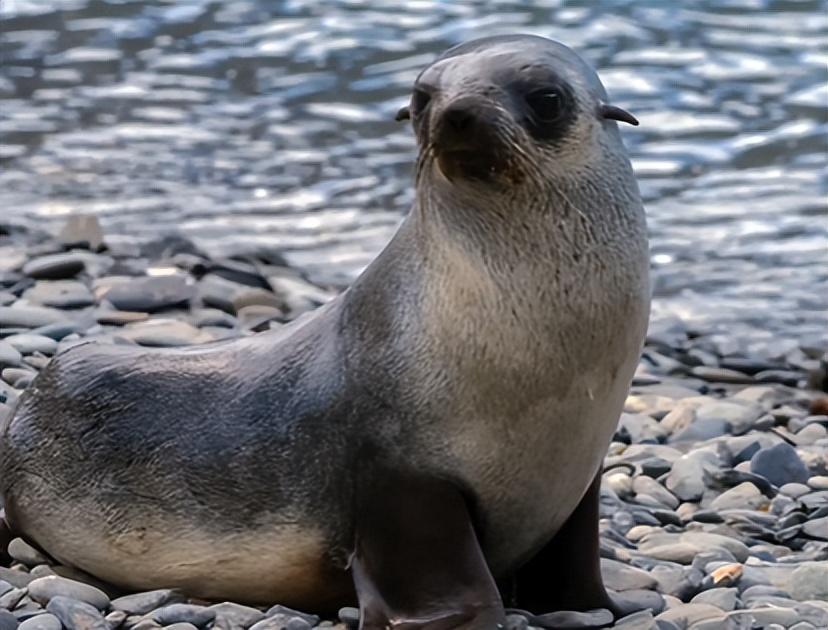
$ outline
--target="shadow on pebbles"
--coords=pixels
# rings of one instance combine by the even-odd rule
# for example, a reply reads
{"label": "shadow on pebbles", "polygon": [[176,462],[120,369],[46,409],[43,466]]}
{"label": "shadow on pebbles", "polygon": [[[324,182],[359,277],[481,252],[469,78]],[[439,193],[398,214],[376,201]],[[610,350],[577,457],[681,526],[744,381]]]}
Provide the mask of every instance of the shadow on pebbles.
{"label": "shadow on pebbles", "polygon": [[[627,630],[828,629],[828,411],[825,340],[784,347],[775,357],[721,343],[722,331],[691,331],[679,320],[653,322],[625,410],[605,459],[601,503],[602,562],[605,582],[626,609],[646,609],[613,622],[607,610],[537,616],[510,610],[507,628],[617,628]],[[213,260],[184,239],[170,237],[141,246],[106,245],[96,220],[76,217],[57,238],[0,228],[0,420],[53,354],[89,336],[105,342],[151,346],[182,346],[273,329],[331,299],[337,288],[314,286],[274,252],[250,252]],[[280,606],[258,609],[231,603],[188,602],[176,591],[162,590],[121,596],[72,568],[53,565],[20,539],[10,546],[13,566],[0,569],[0,630],[81,630],[150,629],[299,630],[315,627],[356,627],[357,610],[344,608],[338,620],[326,620]]]}

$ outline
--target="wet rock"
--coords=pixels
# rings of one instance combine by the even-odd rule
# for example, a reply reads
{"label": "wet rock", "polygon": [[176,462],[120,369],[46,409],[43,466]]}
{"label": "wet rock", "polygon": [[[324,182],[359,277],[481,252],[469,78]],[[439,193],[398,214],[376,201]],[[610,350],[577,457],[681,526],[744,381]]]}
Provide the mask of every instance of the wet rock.
{"label": "wet rock", "polygon": [[29,594],[33,600],[45,604],[49,602],[54,598],[60,596],[87,603],[100,610],[104,610],[109,607],[110,599],[104,592],[92,586],[83,583],[57,576],[48,576],[33,580],[28,586]]}
{"label": "wet rock", "polygon": [[34,548],[20,538],[15,538],[9,543],[8,552],[11,557],[22,564],[31,567],[48,562],[47,558],[39,551]]}
{"label": "wet rock", "polygon": [[64,254],[56,254],[35,258],[26,263],[23,267],[24,274],[35,279],[50,280],[59,280],[72,278],[85,269],[85,265],[84,258],[75,253],[68,253]]}
{"label": "wet rock", "polygon": [[805,563],[795,569],[790,578],[789,590],[792,598],[799,601],[816,600],[828,601],[828,561],[821,562]]}
{"label": "wet rock", "polygon": [[18,626],[18,630],[62,630],[62,625],[59,619],[51,613],[44,613],[29,618],[24,621]]}
{"label": "wet rock", "polygon": [[183,602],[184,598],[179,591],[168,589],[160,589],[158,590],[148,591],[119,597],[111,601],[111,607],[115,610],[119,610],[132,615],[143,615],[160,608],[168,604]]}
{"label": "wet rock", "polygon": [[32,333],[11,335],[5,338],[5,342],[12,346],[22,354],[32,354],[38,352],[48,356],[52,355],[57,351],[58,343],[54,340],[45,336]]}
{"label": "wet rock", "polygon": [[27,301],[44,306],[65,309],[75,309],[90,306],[95,303],[94,296],[87,286],[80,282],[73,280],[55,280],[53,281],[39,281],[31,288],[26,290],[23,295]]}
{"label": "wet rock", "polygon": [[809,471],[797,454],[795,449],[788,444],[783,442],[772,447],[760,449],[751,459],[751,471],[764,477],[777,486],[781,486],[787,483],[806,483],[810,475]]}
{"label": "wet rock", "polygon": [[131,278],[127,281],[115,284],[102,290],[99,297],[106,299],[118,310],[144,312],[150,313],[173,307],[187,304],[195,293],[195,288],[179,275]]}
{"label": "wet rock", "polygon": [[62,596],[55,596],[50,599],[46,610],[59,619],[66,630],[110,630],[106,621],[99,611],[93,606],[87,603]]}

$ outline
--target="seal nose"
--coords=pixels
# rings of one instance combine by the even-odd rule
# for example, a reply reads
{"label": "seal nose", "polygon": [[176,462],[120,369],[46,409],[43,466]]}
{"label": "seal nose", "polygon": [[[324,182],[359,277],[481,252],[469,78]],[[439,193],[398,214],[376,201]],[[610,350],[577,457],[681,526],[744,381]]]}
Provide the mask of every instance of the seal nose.
{"label": "seal nose", "polygon": [[449,103],[438,118],[434,136],[435,144],[438,150],[450,151],[474,149],[483,142],[490,135],[488,131],[492,116],[478,101],[471,99],[462,99]]}
{"label": "seal nose", "polygon": [[444,118],[445,124],[452,128],[452,130],[459,133],[467,130],[473,125],[475,117],[474,113],[466,106],[454,104],[444,112]]}

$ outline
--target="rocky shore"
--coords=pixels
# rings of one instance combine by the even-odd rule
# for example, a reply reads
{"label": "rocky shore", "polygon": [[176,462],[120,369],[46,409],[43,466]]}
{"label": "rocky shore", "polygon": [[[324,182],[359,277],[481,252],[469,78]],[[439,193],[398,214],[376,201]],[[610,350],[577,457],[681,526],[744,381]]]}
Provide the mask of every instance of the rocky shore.
{"label": "rocky shore", "polygon": [[[608,611],[537,616],[510,610],[509,629],[520,630],[540,623],[555,628],[617,628],[627,630],[828,629],[828,404],[825,345],[812,337],[795,346],[784,344],[776,356],[750,356],[720,332],[691,330],[678,319],[654,321],[617,433],[606,456],[602,492],[602,561],[606,582],[621,601],[649,608],[613,623]],[[78,217],[69,221],[57,237],[0,224],[0,421],[10,413],[16,399],[55,353],[90,336],[105,342],[163,347],[201,343],[275,328],[329,300],[339,288],[314,286],[274,252],[252,251],[221,259],[212,258],[184,239],[171,237],[142,245],[108,245],[95,219]],[[71,568],[55,565],[21,540],[14,540],[9,550],[14,562],[0,569],[0,630],[95,630],[208,629],[299,630],[316,627],[356,627],[357,610],[343,609],[338,620],[326,620],[279,606],[259,609],[232,603],[187,602],[179,593],[167,590],[135,594],[122,594]]]}

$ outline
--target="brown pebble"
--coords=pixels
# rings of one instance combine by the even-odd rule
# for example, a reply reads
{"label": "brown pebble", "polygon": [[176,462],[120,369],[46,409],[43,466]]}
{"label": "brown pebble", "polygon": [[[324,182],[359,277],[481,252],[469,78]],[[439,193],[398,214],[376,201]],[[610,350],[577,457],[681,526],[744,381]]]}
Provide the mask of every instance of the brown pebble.
{"label": "brown pebble", "polygon": [[815,415],[828,415],[828,397],[820,397],[822,398],[817,398],[811,401],[809,408],[810,414]]}

